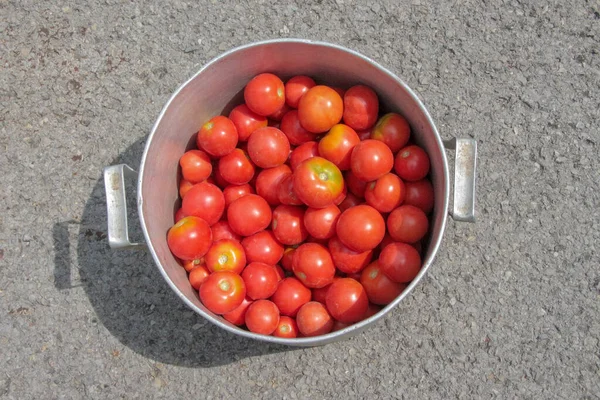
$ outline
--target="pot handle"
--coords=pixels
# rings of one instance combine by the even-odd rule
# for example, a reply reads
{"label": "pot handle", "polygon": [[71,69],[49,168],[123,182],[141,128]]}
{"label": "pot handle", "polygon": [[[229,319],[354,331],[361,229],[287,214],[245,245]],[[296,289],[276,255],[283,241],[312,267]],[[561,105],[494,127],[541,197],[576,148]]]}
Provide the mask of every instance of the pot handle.
{"label": "pot handle", "polygon": [[109,246],[113,249],[124,249],[146,247],[144,243],[133,243],[129,240],[128,227],[127,205],[126,200],[125,179],[137,178],[137,172],[125,164],[120,164],[104,168],[104,178],[107,206],[107,214]]}
{"label": "pot handle", "polygon": [[450,214],[455,221],[471,222],[475,222],[475,198],[476,176],[477,143],[474,139],[458,138],[453,138],[444,142],[445,147],[451,150],[455,150],[454,181],[454,191],[453,210]]}

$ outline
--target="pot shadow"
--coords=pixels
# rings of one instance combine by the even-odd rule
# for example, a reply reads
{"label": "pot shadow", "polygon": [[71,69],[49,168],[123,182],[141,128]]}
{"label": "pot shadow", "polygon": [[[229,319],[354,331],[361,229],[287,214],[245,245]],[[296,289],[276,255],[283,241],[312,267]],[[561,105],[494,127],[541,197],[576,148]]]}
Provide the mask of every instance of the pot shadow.
{"label": "pot shadow", "polygon": [[[101,174],[85,206],[81,221],[65,221],[56,223],[53,227],[53,237],[55,253],[54,285],[57,289],[63,291],[82,285],[99,320],[120,342],[139,354],[158,362],[190,367],[209,367],[227,364],[243,358],[291,350],[296,348],[256,341],[232,334],[214,325],[188,308],[167,285],[149,253],[143,250],[110,250],[106,236],[107,229],[106,204],[103,178]],[[139,220],[132,215],[137,214],[135,186],[137,182],[128,182],[127,192],[130,235],[131,240],[143,241]],[[136,142],[114,160],[112,164],[126,163],[134,168],[138,167],[144,148],[145,138]],[[76,264],[71,263],[72,231],[77,231]]]}

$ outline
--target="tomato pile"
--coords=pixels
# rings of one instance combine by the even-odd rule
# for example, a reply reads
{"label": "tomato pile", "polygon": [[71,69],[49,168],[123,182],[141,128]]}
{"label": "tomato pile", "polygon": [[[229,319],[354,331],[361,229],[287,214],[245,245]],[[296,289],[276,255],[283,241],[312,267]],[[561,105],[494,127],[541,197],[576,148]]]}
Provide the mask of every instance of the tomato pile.
{"label": "tomato pile", "polygon": [[205,307],[231,323],[256,333],[288,338],[320,335],[344,328],[377,313],[381,307],[393,301],[417,275],[422,266],[421,245],[429,230],[429,216],[434,206],[434,192],[429,178],[430,160],[425,150],[412,142],[410,125],[402,115],[395,113],[380,115],[378,95],[370,88],[359,84],[346,90],[321,84],[306,76],[296,76],[284,82],[275,74],[263,73],[249,81],[244,90],[244,103],[237,106],[226,116],[214,116],[201,127],[196,138],[197,149],[188,150],[180,159],[181,172],[179,190],[182,201],[166,237],[170,250],[189,274],[189,280]]}

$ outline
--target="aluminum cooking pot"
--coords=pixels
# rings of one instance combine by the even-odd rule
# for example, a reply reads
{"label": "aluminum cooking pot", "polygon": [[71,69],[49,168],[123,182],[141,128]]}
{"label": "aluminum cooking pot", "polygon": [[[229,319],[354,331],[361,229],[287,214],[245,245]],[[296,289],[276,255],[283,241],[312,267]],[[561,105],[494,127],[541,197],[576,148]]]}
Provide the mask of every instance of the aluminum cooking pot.
{"label": "aluminum cooking pot", "polygon": [[[130,243],[128,235],[124,179],[135,179],[137,173],[125,164],[107,167],[104,172],[108,217],[108,237],[111,248],[124,248],[147,247],[162,275],[174,292],[193,310],[216,325],[234,334],[263,341],[296,346],[308,346],[321,345],[355,335],[382,318],[404,299],[424,277],[431,265],[441,243],[448,215],[459,221],[474,222],[476,142],[470,139],[451,139],[443,142],[427,110],[415,94],[402,80],[380,65],[357,52],[336,45],[306,40],[281,39],[250,44],[229,51],[212,60],[176,91],[163,108],[147,140],[137,176],[137,208],[146,243]],[[174,222],[174,211],[178,206],[178,162],[181,155],[193,145],[192,137],[205,122],[214,115],[228,113],[231,108],[243,101],[243,88],[251,78],[262,72],[272,72],[284,79],[301,74],[331,85],[347,87],[360,83],[370,86],[378,93],[382,111],[398,111],[410,122],[415,142],[424,148],[430,156],[431,166],[430,174],[435,192],[435,203],[430,226],[430,233],[423,252],[423,267],[418,275],[400,296],[374,316],[341,330],[321,336],[291,339],[260,335],[239,328],[207,310],[200,301],[196,290],[191,287],[186,272],[173,257],[167,245],[166,234]],[[450,181],[445,147],[455,151],[453,211],[449,213]]]}

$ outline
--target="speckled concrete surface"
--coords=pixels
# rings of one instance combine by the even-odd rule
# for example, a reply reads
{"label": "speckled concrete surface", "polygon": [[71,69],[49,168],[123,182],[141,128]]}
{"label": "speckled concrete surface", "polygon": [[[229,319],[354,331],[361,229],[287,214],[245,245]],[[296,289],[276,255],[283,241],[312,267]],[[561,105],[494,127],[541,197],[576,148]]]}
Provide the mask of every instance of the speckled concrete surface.
{"label": "speckled concrete surface", "polygon": [[[0,235],[0,399],[59,398],[215,398],[421,398],[434,399],[467,398],[593,399],[600,397],[600,194],[600,129],[600,7],[596,1],[516,1],[486,2],[459,0],[453,2],[316,0],[303,2],[229,1],[0,1],[0,166],[2,173]],[[296,37],[327,41],[352,48],[378,61],[402,77],[423,99],[444,137],[474,137],[479,143],[477,224],[448,223],[444,242],[429,276],[397,309],[367,332],[349,340],[319,348],[291,349],[248,341],[220,331],[189,310],[172,293],[145,252],[113,252],[108,249],[102,167],[122,161],[138,167],[145,140],[157,116],[172,92],[212,57],[241,44],[276,37]]]}

